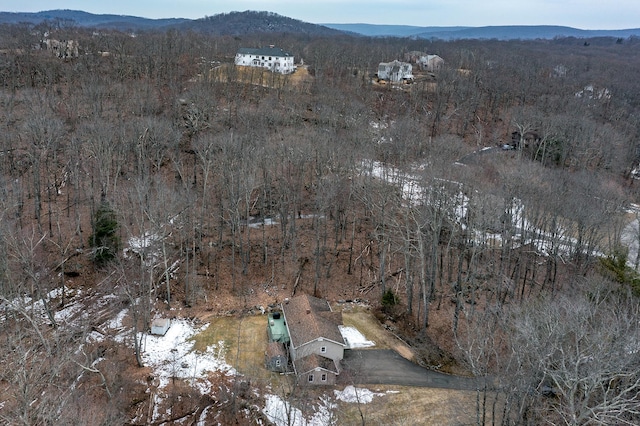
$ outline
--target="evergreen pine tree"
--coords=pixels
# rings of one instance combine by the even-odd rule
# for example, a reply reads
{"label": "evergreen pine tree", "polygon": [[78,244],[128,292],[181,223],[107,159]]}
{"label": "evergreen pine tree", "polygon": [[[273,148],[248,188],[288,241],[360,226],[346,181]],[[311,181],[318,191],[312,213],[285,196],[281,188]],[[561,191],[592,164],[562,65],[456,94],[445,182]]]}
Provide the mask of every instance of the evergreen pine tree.
{"label": "evergreen pine tree", "polygon": [[93,249],[93,260],[97,265],[102,266],[115,258],[120,246],[120,241],[117,232],[118,224],[115,213],[107,202],[103,201],[95,214],[93,222],[93,232],[89,239],[89,244]]}

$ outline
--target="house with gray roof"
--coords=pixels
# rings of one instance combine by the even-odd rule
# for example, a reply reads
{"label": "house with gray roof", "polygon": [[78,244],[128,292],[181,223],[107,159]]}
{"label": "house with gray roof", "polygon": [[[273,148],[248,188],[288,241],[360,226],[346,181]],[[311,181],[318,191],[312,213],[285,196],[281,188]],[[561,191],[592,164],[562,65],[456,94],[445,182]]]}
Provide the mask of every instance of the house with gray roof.
{"label": "house with gray roof", "polygon": [[287,74],[294,72],[296,68],[294,64],[294,56],[286,52],[282,49],[272,45],[268,47],[258,48],[240,48],[235,57],[235,65],[242,66],[257,67],[264,68],[276,73]]}
{"label": "house with gray roof", "polygon": [[417,64],[420,70],[432,72],[438,71],[444,64],[444,60],[440,56],[433,54],[428,54],[424,52],[418,51],[410,51],[405,53],[404,58],[408,62]]}
{"label": "house with gray roof", "polygon": [[425,70],[431,72],[437,71],[442,68],[444,64],[444,60],[438,55],[431,54],[429,55],[422,55],[417,61],[418,66],[419,64],[420,69]]}
{"label": "house with gray roof", "polygon": [[334,384],[341,371],[340,363],[344,356],[345,343],[339,328],[342,323],[342,313],[332,311],[329,303],[325,300],[307,295],[301,295],[282,304],[282,310],[290,339],[289,353],[295,372],[301,383],[313,385],[319,384],[329,385]]}

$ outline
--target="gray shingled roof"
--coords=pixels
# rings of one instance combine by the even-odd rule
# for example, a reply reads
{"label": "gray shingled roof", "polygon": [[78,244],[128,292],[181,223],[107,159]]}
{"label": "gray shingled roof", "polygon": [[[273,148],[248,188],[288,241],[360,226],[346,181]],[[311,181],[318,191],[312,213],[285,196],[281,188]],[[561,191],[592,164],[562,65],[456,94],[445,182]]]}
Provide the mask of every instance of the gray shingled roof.
{"label": "gray shingled roof", "polygon": [[279,342],[270,342],[267,346],[267,348],[265,352],[268,357],[281,356],[287,357],[286,356],[286,352],[283,344]]}
{"label": "gray shingled roof", "polygon": [[275,47],[265,47],[261,48],[240,48],[237,53],[262,56],[283,57],[290,57],[294,56],[284,51],[283,49]]}
{"label": "gray shingled roof", "polygon": [[298,347],[306,343],[317,339],[321,337],[339,343],[345,343],[338,326],[342,324],[342,312],[332,312],[327,301],[312,296],[302,295],[292,299],[287,303],[283,303],[282,307],[287,321],[290,334],[291,343],[294,347]]}
{"label": "gray shingled roof", "polygon": [[328,358],[324,357],[314,354],[310,355],[294,361],[294,366],[295,370],[299,375],[304,374],[316,369],[318,367],[331,372],[337,375],[339,372],[334,361]]}

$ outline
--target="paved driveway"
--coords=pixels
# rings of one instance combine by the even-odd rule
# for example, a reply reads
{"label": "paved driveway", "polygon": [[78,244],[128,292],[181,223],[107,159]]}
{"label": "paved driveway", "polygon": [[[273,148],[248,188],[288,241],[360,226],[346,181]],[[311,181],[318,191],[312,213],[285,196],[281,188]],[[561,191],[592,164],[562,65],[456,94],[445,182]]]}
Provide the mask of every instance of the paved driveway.
{"label": "paved driveway", "polygon": [[442,388],[461,390],[476,390],[476,379],[449,375],[426,369],[402,357],[395,351],[388,349],[367,349],[365,350],[346,350],[342,365],[344,370],[338,377],[338,383],[345,384],[386,384],[423,387]]}

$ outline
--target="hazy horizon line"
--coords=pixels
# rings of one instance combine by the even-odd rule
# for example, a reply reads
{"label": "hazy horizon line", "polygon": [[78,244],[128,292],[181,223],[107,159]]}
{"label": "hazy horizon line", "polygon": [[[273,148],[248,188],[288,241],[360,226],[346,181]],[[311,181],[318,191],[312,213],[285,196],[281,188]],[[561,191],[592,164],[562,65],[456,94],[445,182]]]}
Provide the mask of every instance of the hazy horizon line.
{"label": "hazy horizon line", "polygon": [[254,12],[264,12],[312,24],[325,26],[328,25],[361,25],[380,26],[401,27],[424,28],[452,28],[459,27],[467,29],[475,28],[498,27],[560,27],[569,28],[586,31],[619,31],[640,29],[640,26],[634,27],[600,28],[590,28],[578,27],[565,24],[500,24],[478,25],[466,25],[462,24],[448,25],[421,25],[394,23],[347,22],[315,22],[307,21],[267,10],[251,10],[222,12],[210,15],[206,14],[199,18],[188,18],[176,16],[170,17],[154,18],[138,15],[115,13],[97,13],[79,9],[63,9],[60,8],[35,11],[20,11],[0,10],[0,13],[29,14],[35,14],[47,12],[60,11],[81,12],[98,16],[103,15],[107,15],[138,18],[152,20],[181,19],[193,21],[215,16],[233,13]]}

